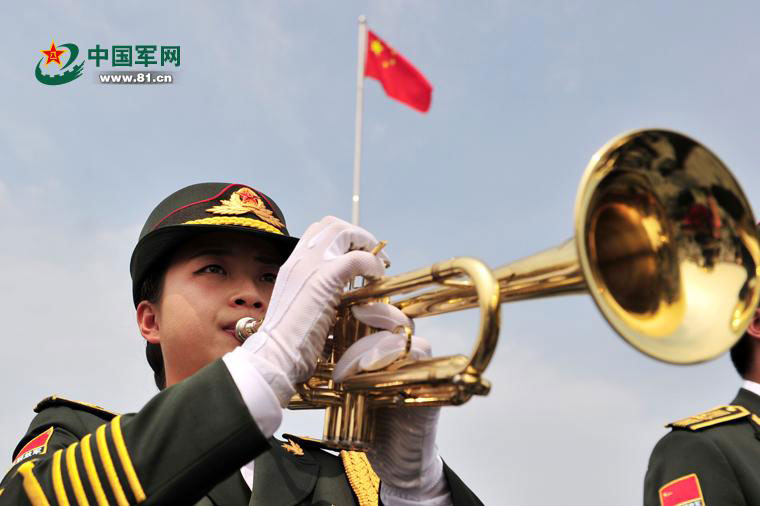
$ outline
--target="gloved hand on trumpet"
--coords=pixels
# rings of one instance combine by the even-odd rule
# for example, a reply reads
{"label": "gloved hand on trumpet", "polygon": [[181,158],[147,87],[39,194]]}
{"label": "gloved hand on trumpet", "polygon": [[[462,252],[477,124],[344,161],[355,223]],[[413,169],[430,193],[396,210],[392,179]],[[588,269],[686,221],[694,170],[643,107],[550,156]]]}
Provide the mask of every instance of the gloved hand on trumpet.
{"label": "gloved hand on trumpet", "polygon": [[[288,259],[280,270],[265,317],[259,329],[238,348],[223,357],[256,423],[267,438],[276,431],[282,421],[282,412],[295,392],[295,385],[306,381],[313,373],[334,320],[343,287],[355,277],[378,278],[383,275],[388,260],[384,253],[370,253],[378,241],[369,232],[333,217],[327,217],[309,227]],[[378,409],[376,424],[376,445],[368,456],[381,481],[381,498],[385,504],[452,504],[441,461],[435,445],[435,438],[439,408],[393,409]],[[335,367],[334,380],[339,381],[352,374],[382,368],[400,358],[423,358],[431,355],[429,342],[421,338],[411,336],[411,346],[407,351],[407,335],[390,331],[399,328],[413,328],[413,323],[400,311],[386,303],[354,308],[355,317],[373,327],[386,329],[359,340],[348,349]]]}
{"label": "gloved hand on trumpet", "polygon": [[[380,408],[375,411],[376,435],[374,445],[367,453],[373,468],[381,478],[381,498],[384,504],[419,504],[428,500],[433,504],[452,504],[451,499],[443,471],[443,464],[435,443],[440,407],[420,407],[410,409]],[[431,344],[422,337],[410,335],[411,347],[407,342],[407,335],[398,331],[404,328],[414,330],[414,323],[397,308],[389,304],[371,303],[363,306],[355,306],[351,309],[356,318],[372,327],[385,330],[371,334],[359,340],[346,350],[336,365],[333,378],[339,382],[354,374],[382,369],[399,360],[417,360],[432,357]]]}

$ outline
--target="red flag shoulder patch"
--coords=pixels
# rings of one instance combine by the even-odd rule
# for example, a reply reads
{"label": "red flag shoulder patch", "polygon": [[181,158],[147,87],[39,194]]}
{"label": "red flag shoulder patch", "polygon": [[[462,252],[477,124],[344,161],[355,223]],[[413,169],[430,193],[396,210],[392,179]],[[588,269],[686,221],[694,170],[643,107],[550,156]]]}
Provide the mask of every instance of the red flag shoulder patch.
{"label": "red flag shoulder patch", "polygon": [[705,504],[699,481],[696,474],[692,473],[672,481],[660,488],[659,493],[660,502],[661,506],[704,506]]}
{"label": "red flag shoulder patch", "polygon": [[13,464],[14,465],[27,458],[45,454],[47,450],[47,445],[53,433],[54,429],[55,428],[51,427],[49,429],[35,437],[31,440],[19,451],[14,459]]}

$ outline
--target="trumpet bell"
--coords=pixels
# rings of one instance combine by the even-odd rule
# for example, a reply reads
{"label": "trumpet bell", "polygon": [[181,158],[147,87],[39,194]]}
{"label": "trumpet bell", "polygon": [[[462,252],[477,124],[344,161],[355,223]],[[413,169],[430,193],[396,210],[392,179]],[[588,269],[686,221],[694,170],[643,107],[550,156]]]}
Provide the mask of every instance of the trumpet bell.
{"label": "trumpet bell", "polygon": [[750,323],[758,303],[758,267],[760,256],[755,219],[742,190],[726,166],[703,145],[679,133],[663,130],[642,130],[624,134],[611,140],[593,156],[586,169],[577,194],[575,220],[577,256],[589,291],[601,311],[613,327],[627,342],[647,355],[670,363],[687,364],[709,360],[724,352],[736,342]]}

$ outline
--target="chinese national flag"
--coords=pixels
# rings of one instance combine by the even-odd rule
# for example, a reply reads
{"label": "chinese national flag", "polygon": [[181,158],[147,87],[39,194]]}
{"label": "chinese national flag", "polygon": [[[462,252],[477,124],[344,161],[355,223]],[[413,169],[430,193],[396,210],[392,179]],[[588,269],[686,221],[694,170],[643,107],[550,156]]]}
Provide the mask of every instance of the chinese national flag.
{"label": "chinese national flag", "polygon": [[421,112],[427,112],[430,106],[432,94],[432,87],[425,77],[407,60],[372,32],[368,30],[368,40],[364,75],[379,80],[387,95]]}

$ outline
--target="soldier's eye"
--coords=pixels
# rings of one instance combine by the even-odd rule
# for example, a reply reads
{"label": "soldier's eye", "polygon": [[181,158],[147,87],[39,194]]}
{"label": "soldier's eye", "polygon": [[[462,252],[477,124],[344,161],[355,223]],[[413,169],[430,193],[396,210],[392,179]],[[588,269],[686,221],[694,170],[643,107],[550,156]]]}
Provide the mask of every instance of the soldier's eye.
{"label": "soldier's eye", "polygon": [[227,273],[224,268],[217,264],[211,264],[204,267],[197,271],[199,273],[206,273],[219,274],[223,275]]}

